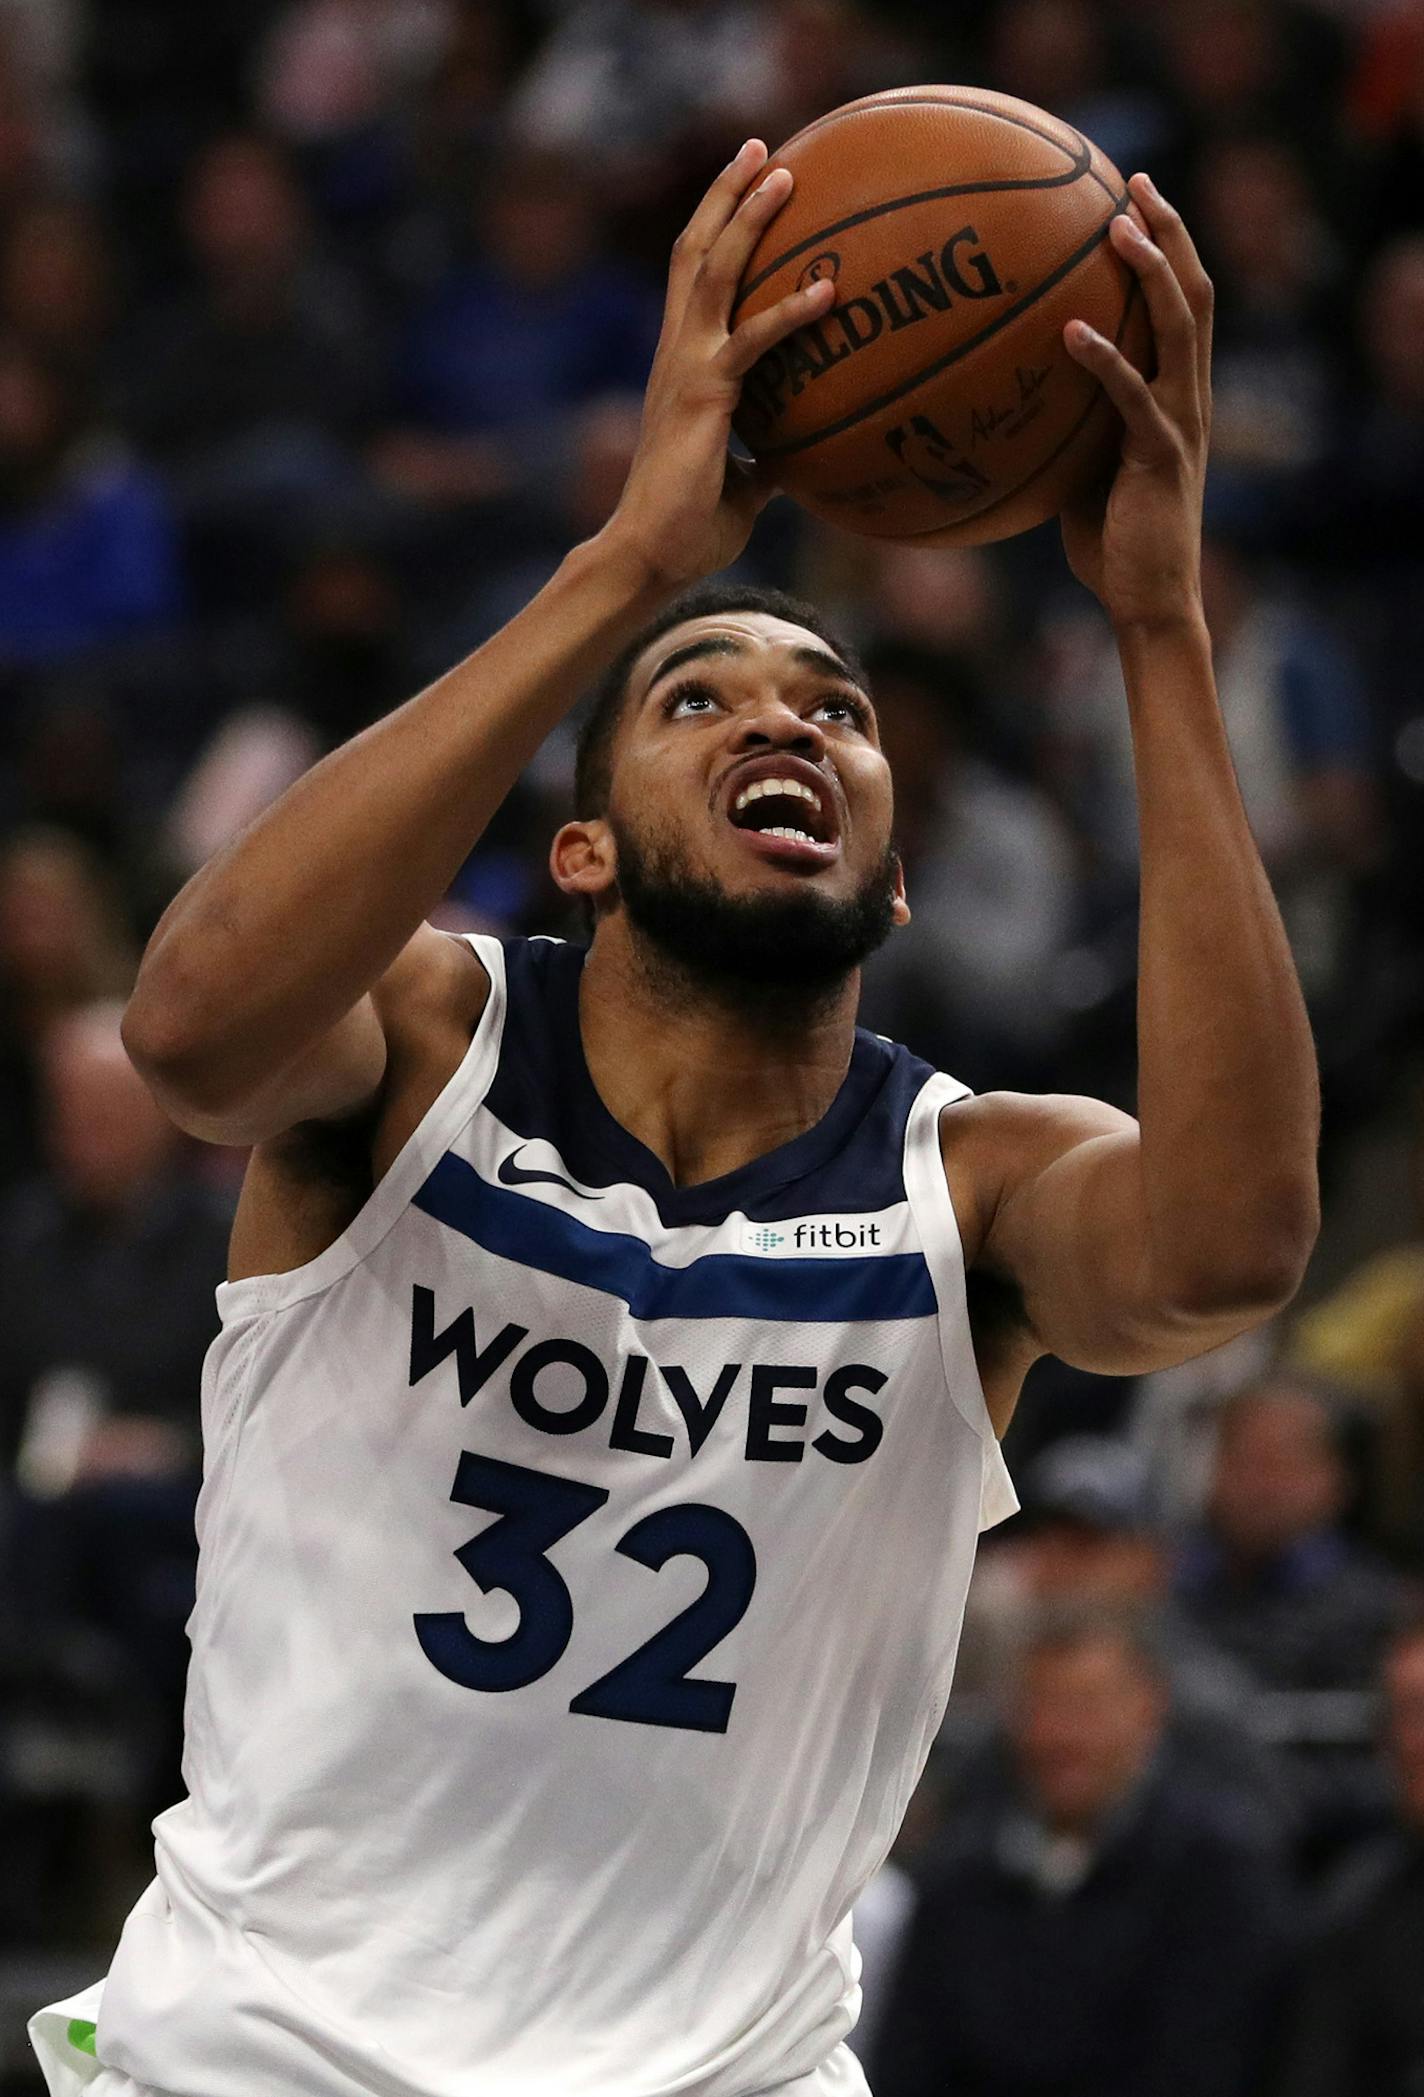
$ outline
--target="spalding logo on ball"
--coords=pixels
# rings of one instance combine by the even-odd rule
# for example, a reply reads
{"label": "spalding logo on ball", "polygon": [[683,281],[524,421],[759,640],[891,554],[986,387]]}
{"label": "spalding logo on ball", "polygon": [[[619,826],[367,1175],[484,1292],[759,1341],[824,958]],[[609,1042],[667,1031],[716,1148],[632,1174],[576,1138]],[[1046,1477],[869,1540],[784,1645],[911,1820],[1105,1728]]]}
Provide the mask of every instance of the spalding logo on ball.
{"label": "spalding logo on ball", "polygon": [[1107,228],[1129,203],[1124,180],[1102,153],[1063,121],[1013,98],[978,89],[932,86],[899,90],[849,103],[798,133],[768,163],[792,169],[797,185],[750,257],[733,318],[750,318],[796,287],[830,277],[837,300],[823,316],[768,352],[746,378],[735,423],[739,438],[811,512],[867,535],[964,544],[1003,538],[1041,523],[1110,470],[1121,426],[1098,382],[1066,353],[1061,332],[1069,319],[1085,319],[1144,371],[1149,368],[1152,334],[1136,278],[1112,250]]}

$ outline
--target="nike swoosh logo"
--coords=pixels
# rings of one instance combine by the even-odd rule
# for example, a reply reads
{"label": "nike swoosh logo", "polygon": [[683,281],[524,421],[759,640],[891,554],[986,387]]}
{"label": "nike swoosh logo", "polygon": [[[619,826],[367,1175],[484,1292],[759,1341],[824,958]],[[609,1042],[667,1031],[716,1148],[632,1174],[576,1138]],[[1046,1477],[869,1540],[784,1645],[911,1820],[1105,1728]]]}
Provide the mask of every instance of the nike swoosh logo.
{"label": "nike swoosh logo", "polygon": [[555,1185],[580,1198],[595,1200],[605,1198],[600,1194],[591,1193],[553,1172],[520,1168],[516,1162],[518,1151],[502,1159],[497,1168],[497,1176],[501,1183],[510,1187],[538,1183]]}

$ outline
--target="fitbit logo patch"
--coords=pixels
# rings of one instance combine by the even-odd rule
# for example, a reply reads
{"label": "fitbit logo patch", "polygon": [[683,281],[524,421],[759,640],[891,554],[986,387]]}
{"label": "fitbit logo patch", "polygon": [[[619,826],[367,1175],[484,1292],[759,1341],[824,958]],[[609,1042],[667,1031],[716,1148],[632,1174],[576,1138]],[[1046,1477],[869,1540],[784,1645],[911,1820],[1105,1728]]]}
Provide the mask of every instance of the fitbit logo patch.
{"label": "fitbit logo patch", "polygon": [[840,1216],[829,1216],[782,1221],[776,1226],[748,1223],[742,1227],[742,1251],[786,1257],[817,1257],[868,1253],[887,1249],[887,1233],[883,1220]]}

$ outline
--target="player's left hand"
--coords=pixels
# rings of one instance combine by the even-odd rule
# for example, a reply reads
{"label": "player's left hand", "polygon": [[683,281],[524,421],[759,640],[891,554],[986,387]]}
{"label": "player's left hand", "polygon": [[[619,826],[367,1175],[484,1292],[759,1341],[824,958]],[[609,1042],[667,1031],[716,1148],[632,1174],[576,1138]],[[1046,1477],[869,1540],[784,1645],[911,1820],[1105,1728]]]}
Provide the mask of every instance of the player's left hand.
{"label": "player's left hand", "polygon": [[756,139],[748,141],[710,188],[674,247],[661,335],[646,390],[640,438],[626,487],[603,537],[633,556],[637,573],[667,588],[678,588],[729,565],[742,552],[758,514],[776,488],[773,475],[728,453],[728,442],[743,378],[765,351],[828,309],[835,287],[820,281],[788,294],[764,312],[734,326],[738,286],[755,245],[793,190],[793,176],[785,167],[766,174],[767,147]]}
{"label": "player's left hand", "polygon": [[1125,212],[1113,221],[1109,235],[1121,259],[1137,273],[1146,303],[1155,341],[1156,375],[1149,383],[1106,338],[1080,321],[1068,322],[1063,335],[1068,352],[1099,380],[1123,419],[1121,459],[1106,495],[1071,506],[1061,516],[1065,549],[1074,574],[1097,595],[1117,628],[1171,626],[1200,616],[1201,517],[1211,414],[1210,372],[1212,287],[1182,220],[1142,173],[1129,183],[1131,200],[1148,228],[1149,239]]}

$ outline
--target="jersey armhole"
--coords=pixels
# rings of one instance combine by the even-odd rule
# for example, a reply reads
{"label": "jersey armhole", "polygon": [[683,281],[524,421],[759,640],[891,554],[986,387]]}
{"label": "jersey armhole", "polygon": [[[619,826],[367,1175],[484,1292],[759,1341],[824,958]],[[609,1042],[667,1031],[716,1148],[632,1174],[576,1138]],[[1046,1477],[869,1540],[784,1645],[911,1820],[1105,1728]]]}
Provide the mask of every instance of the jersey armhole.
{"label": "jersey armhole", "polygon": [[904,1161],[905,1187],[936,1297],[938,1334],[945,1379],[952,1402],[979,1438],[981,1449],[980,1532],[1016,1513],[1019,1503],[988,1409],[973,1348],[968,1305],[963,1245],[939,1143],[940,1111],[972,1096],[967,1086],[943,1073],[928,1079],[913,1103],[906,1125]]}
{"label": "jersey armhole", "polygon": [[311,1261],[282,1273],[257,1275],[220,1283],[215,1291],[219,1317],[225,1327],[241,1315],[282,1309],[326,1289],[370,1255],[399,1218],[432,1169],[480,1106],[497,1070],[507,1002],[504,954],[500,940],[484,934],[463,934],[489,978],[489,995],[463,1058],[345,1231]]}

